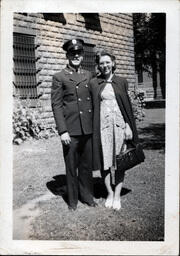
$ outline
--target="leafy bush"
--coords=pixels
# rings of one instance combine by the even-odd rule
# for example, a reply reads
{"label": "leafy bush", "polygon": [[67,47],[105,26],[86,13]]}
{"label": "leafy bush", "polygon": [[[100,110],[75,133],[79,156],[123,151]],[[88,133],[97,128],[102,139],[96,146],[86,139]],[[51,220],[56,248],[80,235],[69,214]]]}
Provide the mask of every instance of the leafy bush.
{"label": "leafy bush", "polygon": [[53,135],[57,133],[55,129],[56,128],[53,128],[47,129],[45,124],[42,118],[41,117],[42,113],[41,108],[34,108],[30,107],[30,101],[28,100],[24,101],[22,105],[22,103],[19,99],[15,99],[14,103],[13,116],[13,143],[18,145],[22,143],[24,141],[30,138],[40,139],[41,138],[48,138]]}
{"label": "leafy bush", "polygon": [[129,91],[129,95],[132,105],[134,113],[135,119],[139,121],[142,121],[144,119],[145,115],[144,109],[145,105],[144,96],[144,91],[137,89],[135,90],[133,90]]}

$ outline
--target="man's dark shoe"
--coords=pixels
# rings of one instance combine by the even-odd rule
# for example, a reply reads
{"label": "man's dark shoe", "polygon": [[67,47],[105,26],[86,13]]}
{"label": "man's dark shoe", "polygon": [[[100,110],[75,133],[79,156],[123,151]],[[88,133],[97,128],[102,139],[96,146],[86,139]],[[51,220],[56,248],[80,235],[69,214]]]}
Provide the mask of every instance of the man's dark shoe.
{"label": "man's dark shoe", "polygon": [[71,211],[75,211],[77,208],[77,206],[68,206],[68,209]]}
{"label": "man's dark shoe", "polygon": [[93,203],[85,203],[90,207],[97,207],[99,205],[95,202],[91,202]]}

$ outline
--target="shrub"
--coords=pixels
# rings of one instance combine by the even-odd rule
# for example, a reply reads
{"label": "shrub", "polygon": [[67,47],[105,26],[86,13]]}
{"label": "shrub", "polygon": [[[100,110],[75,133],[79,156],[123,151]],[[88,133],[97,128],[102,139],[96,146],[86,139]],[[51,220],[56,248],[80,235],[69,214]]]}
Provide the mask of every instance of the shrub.
{"label": "shrub", "polygon": [[134,113],[135,119],[139,121],[142,121],[143,120],[145,116],[144,107],[145,107],[144,94],[145,94],[144,91],[137,89],[129,91],[129,95],[132,105]]}
{"label": "shrub", "polygon": [[41,108],[37,107],[38,108],[34,108],[30,107],[30,102],[29,100],[23,101],[23,105],[22,103],[19,99],[15,99],[14,103],[13,116],[13,143],[18,145],[22,143],[24,141],[30,138],[38,139],[43,138],[48,138],[53,135],[57,133],[55,129],[56,128],[53,128],[47,129],[45,124],[42,118],[41,117],[42,113]]}

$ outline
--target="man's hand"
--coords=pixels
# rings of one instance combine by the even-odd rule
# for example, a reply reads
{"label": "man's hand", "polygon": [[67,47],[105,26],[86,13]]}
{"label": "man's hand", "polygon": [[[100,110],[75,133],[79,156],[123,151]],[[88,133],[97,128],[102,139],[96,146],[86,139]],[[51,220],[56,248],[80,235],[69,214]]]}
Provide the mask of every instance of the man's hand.
{"label": "man's hand", "polygon": [[128,123],[126,123],[125,132],[125,139],[128,140],[132,140],[133,136],[132,131]]}
{"label": "man's hand", "polygon": [[71,139],[68,132],[63,133],[60,137],[61,139],[61,142],[65,145],[69,145],[71,143]]}

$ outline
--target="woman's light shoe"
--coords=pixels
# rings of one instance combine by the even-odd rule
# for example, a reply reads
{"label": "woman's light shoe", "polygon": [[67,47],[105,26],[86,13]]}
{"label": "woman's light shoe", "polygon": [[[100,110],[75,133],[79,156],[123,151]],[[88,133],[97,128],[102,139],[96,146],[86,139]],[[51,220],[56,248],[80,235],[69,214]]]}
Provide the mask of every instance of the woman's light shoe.
{"label": "woman's light shoe", "polygon": [[118,199],[113,201],[113,205],[112,206],[114,210],[120,210],[121,208],[121,199]]}
{"label": "woman's light shoe", "polygon": [[106,209],[107,208],[111,208],[113,205],[113,194],[111,195],[110,193],[107,197],[105,204]]}

